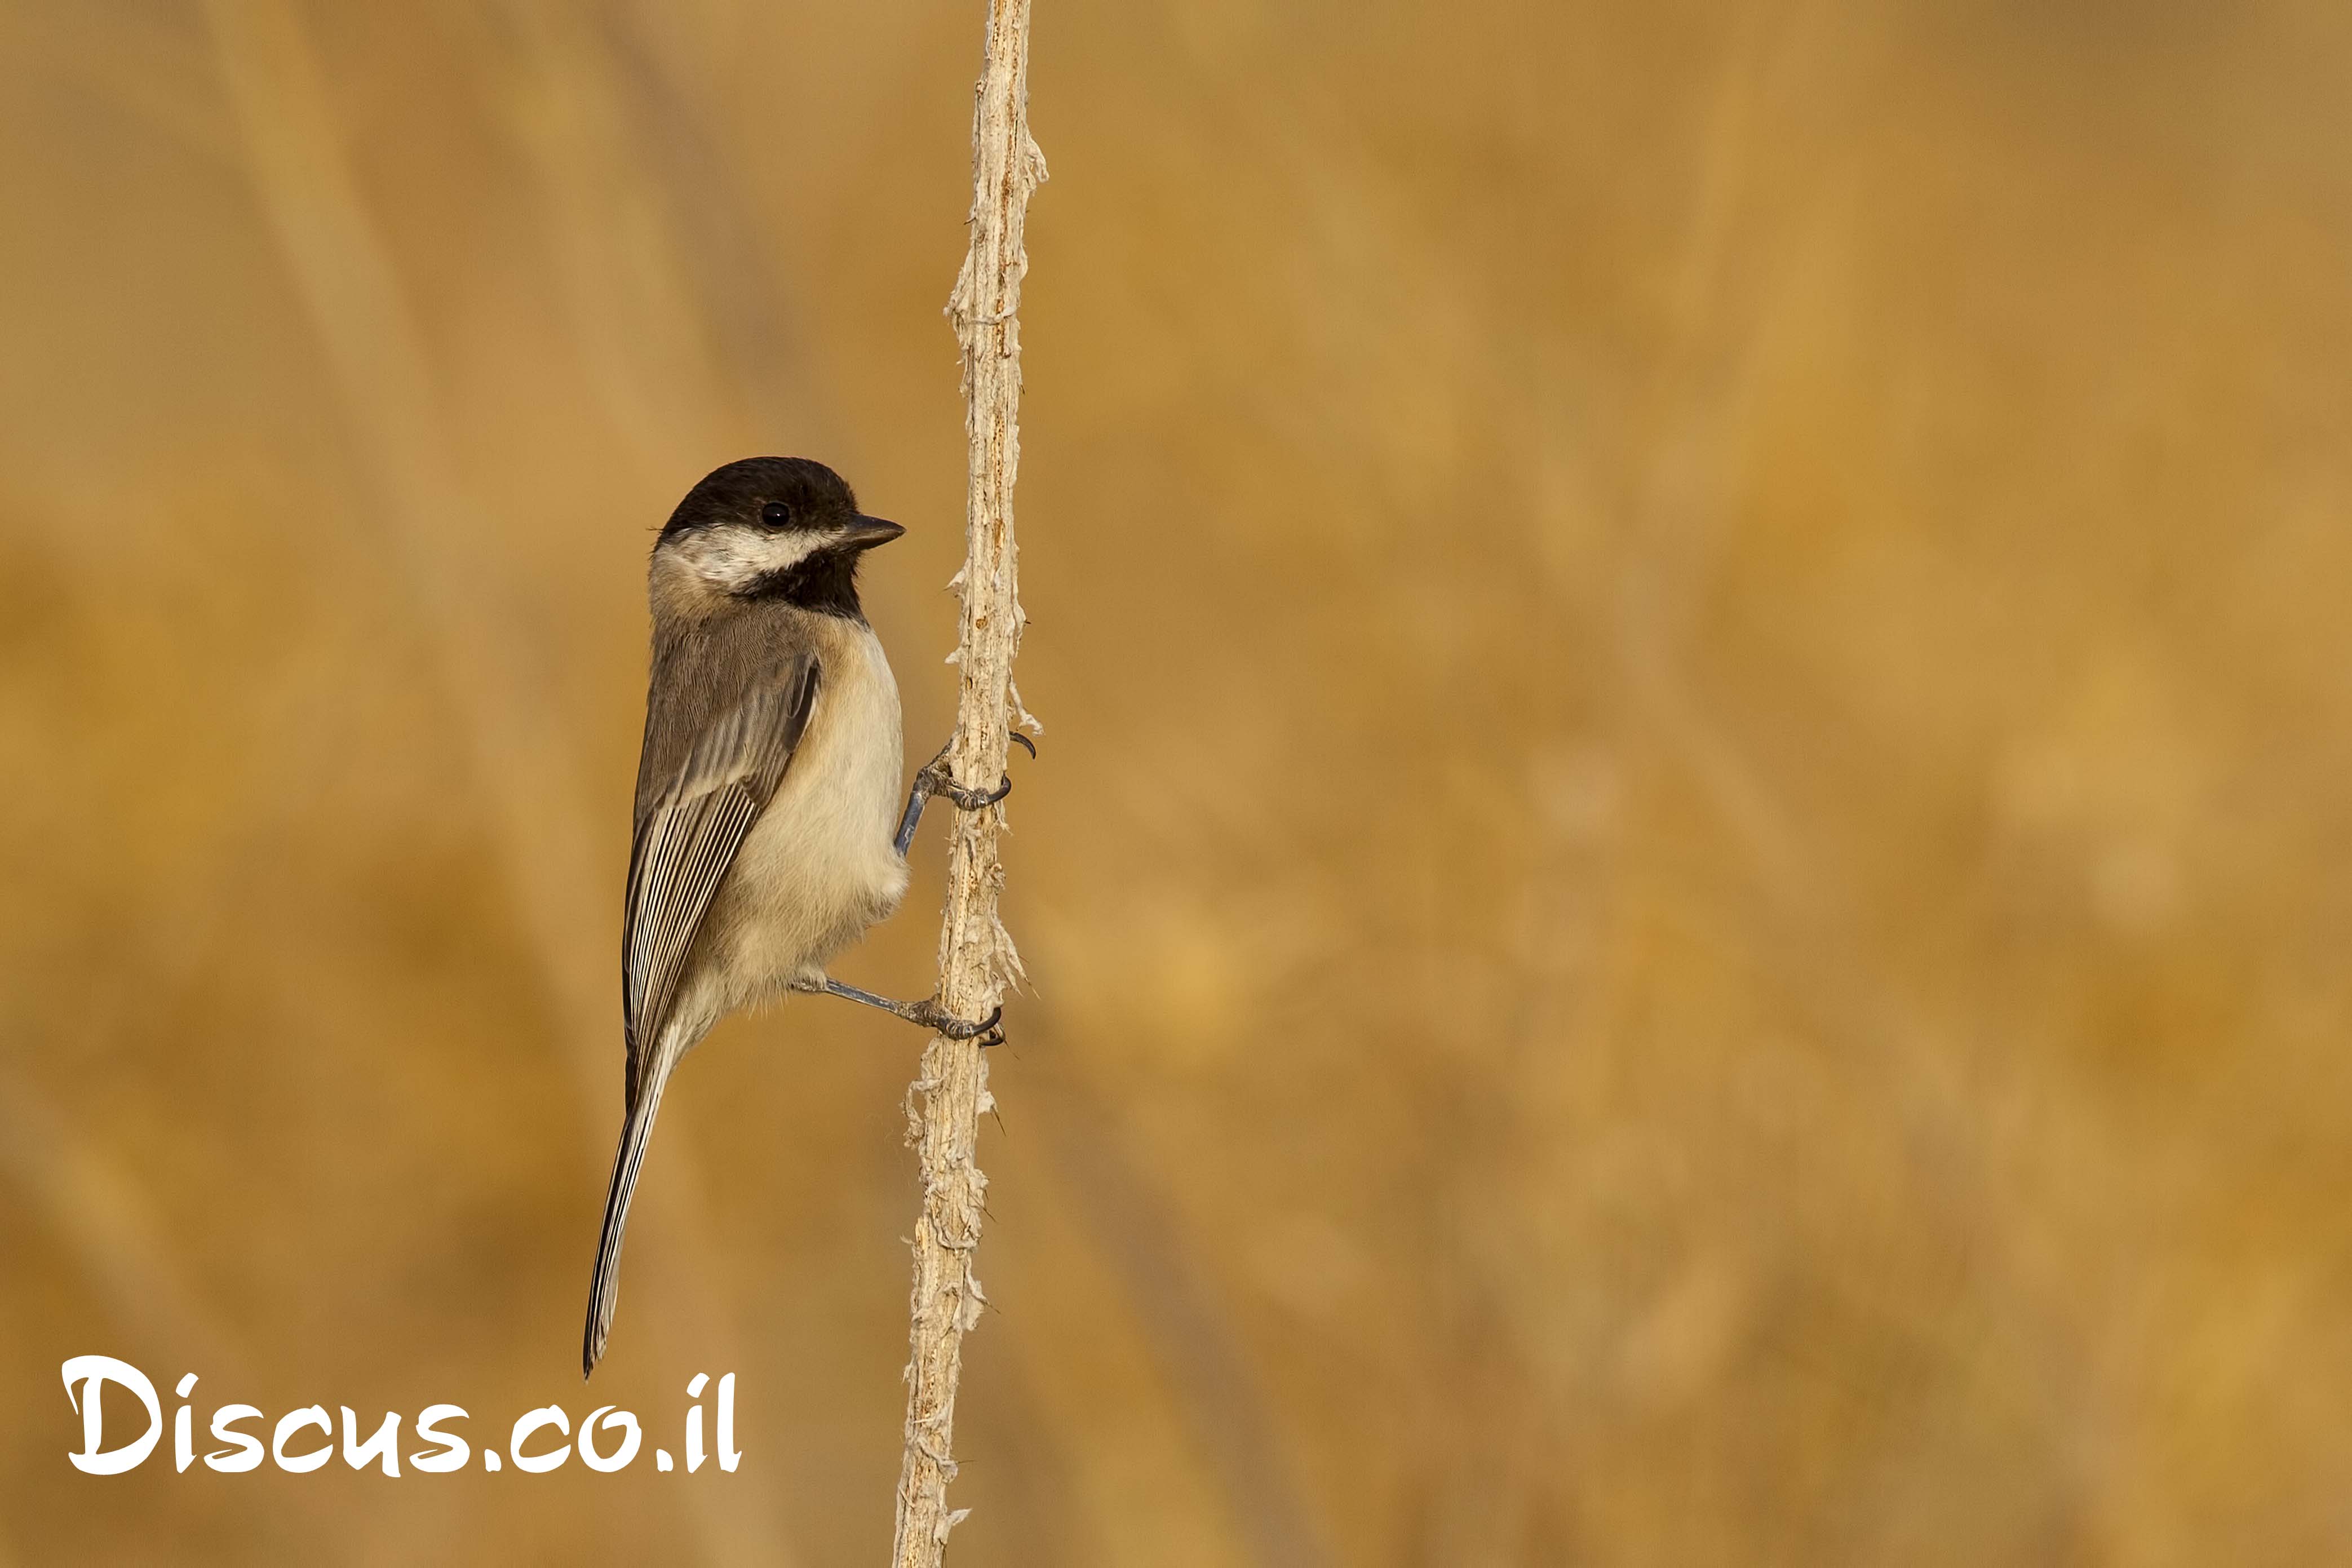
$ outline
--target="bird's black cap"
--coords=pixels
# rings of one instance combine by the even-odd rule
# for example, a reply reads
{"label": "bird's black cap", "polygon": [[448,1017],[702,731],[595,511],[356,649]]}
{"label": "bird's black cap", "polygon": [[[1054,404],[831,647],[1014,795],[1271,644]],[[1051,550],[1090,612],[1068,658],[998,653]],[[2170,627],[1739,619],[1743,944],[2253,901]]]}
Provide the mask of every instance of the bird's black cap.
{"label": "bird's black cap", "polygon": [[[732,523],[769,527],[809,528],[844,525],[859,517],[856,496],[845,480],[823,463],[802,458],[756,457],[738,460],[718,468],[695,485],[674,510],[661,532],[664,540],[699,528]],[[781,506],[781,514],[768,510]]]}

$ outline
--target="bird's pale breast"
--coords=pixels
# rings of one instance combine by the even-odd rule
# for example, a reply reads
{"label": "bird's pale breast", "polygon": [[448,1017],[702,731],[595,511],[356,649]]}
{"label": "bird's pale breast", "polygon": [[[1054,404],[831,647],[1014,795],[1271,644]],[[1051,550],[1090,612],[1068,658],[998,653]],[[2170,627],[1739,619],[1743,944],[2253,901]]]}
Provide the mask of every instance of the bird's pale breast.
{"label": "bird's pale breast", "polygon": [[811,721],[782,784],[744,842],[709,915],[705,937],[723,946],[738,995],[725,999],[725,1007],[756,1002],[796,978],[814,977],[833,957],[894,910],[908,885],[908,868],[893,846],[904,768],[900,705],[894,679],[877,637],[862,623],[829,616],[820,633],[821,686]]}

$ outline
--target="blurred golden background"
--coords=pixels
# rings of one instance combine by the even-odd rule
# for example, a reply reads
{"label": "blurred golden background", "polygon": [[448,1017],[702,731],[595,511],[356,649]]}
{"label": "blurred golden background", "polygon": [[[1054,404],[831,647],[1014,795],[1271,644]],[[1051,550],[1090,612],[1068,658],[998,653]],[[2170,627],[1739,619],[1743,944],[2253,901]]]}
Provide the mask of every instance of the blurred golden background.
{"label": "blurred golden background", "polygon": [[[1069,5],[1039,0],[1031,113],[1055,176],[1032,207],[1020,521],[1031,631],[1018,675],[1047,731],[1011,804],[1010,919],[1036,984],[994,1058],[988,1316],[966,1348],[954,1564],[2301,1564],[2352,1559],[2352,14],[2336,5],[1910,3]],[[649,1168],[611,1359],[582,1387],[578,1326],[620,1099],[616,938],[645,657],[642,558],[669,506],[708,468],[754,451],[822,456],[912,533],[869,563],[867,602],[907,688],[911,767],[946,733],[963,465],[954,343],[940,312],[963,249],[977,3],[21,1],[0,11],[0,744],[7,787],[0,1077],[0,1561],[851,1563],[884,1553],[898,1460],[913,1179],[900,1106],[919,1039],[892,1020],[806,999],[722,1028],[676,1084]],[[534,1405],[626,1405],[673,1446],[694,1372],[740,1373],[738,1474],[211,1475],[80,1476],[58,1363],[88,1352],[201,1378],[195,1406],[467,1407],[478,1447]],[[897,994],[929,988],[940,861],[932,824],[908,904],[842,972]]]}

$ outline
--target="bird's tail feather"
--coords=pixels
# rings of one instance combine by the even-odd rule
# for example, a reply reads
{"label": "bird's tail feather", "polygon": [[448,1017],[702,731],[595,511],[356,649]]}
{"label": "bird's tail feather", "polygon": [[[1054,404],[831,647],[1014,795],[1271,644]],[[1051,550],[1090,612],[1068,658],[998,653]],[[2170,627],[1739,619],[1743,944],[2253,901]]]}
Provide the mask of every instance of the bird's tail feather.
{"label": "bird's tail feather", "polygon": [[617,1302],[620,1260],[628,1212],[664,1091],[677,1058],[666,1051],[657,1055],[641,1081],[636,1100],[629,1108],[614,1163],[592,1284],[583,1350],[583,1377],[593,1373],[604,1350]]}

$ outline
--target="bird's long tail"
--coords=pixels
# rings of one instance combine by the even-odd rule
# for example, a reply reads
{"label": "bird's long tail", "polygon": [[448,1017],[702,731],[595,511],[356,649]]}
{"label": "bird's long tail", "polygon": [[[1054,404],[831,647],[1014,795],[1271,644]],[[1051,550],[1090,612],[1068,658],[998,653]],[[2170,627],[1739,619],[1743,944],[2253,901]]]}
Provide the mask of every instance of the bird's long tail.
{"label": "bird's long tail", "polygon": [[617,1302],[620,1260],[628,1213],[666,1086],[677,1057],[666,1051],[657,1053],[641,1082],[635,1101],[629,1107],[612,1172],[593,1279],[583,1349],[583,1377],[592,1373],[604,1350]]}

